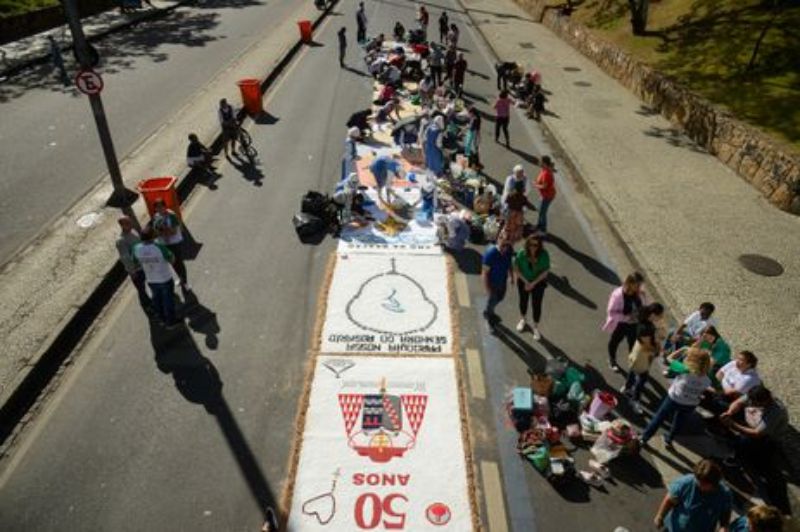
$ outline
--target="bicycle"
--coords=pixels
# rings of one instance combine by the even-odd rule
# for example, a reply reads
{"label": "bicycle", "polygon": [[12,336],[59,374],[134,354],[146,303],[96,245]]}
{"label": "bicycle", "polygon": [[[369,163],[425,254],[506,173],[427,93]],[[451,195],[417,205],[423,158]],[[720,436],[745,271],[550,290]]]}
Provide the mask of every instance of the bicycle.
{"label": "bicycle", "polygon": [[248,132],[243,128],[239,126],[237,134],[237,153],[246,158],[252,163],[253,163],[258,155],[257,151],[252,144],[252,138]]}

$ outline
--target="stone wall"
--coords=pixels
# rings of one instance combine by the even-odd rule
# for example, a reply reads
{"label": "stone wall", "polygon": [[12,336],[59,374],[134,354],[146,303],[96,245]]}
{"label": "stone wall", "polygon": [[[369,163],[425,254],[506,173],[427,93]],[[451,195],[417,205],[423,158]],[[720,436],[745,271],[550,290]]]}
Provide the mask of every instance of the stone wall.
{"label": "stone wall", "polygon": [[755,128],[738,120],[729,113],[683,87],[663,74],[640,62],[616,46],[593,35],[583,26],[562,15],[559,10],[548,6],[547,0],[514,0],[545,25],[633,92],[646,103],[685,131],[687,135],[748,181],[775,205],[786,211],[800,215],[800,154]]}
{"label": "stone wall", "polygon": [[[14,16],[0,18],[0,45],[20,39],[44,31],[66,23],[62,5],[58,5]],[[90,16],[118,5],[115,0],[78,0],[79,10],[82,17]]]}

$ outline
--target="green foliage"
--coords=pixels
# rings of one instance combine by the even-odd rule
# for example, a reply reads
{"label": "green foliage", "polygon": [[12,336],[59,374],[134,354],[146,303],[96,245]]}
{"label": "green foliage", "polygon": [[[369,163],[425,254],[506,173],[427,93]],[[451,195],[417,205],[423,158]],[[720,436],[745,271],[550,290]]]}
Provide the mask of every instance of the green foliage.
{"label": "green foliage", "polygon": [[[632,36],[626,0],[587,0],[578,7],[574,15],[595,32],[628,50],[634,55],[699,92],[711,100],[728,108],[737,116],[769,131],[800,148],[800,25],[800,0],[652,0],[647,35]],[[755,45],[766,26],[766,30],[753,67],[748,67]],[[775,5],[781,8],[776,14]]]}
{"label": "green foliage", "polygon": [[52,6],[59,4],[58,0],[0,0],[0,17],[7,17]]}

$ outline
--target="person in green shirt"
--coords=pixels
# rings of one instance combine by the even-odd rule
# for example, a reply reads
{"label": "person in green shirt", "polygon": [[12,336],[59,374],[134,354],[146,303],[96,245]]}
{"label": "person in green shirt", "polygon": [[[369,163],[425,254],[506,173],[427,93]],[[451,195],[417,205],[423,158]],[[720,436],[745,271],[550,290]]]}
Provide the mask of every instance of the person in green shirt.
{"label": "person in green shirt", "polygon": [[[717,372],[726,364],[731,361],[731,349],[714,326],[707,326],[694,346],[705,350],[710,354],[712,363],[709,373],[710,378],[714,387],[718,387],[719,383],[716,378]],[[686,369],[682,361],[685,351],[685,347],[667,356],[670,361],[666,376],[670,377],[676,374],[685,373]]]}
{"label": "person in green shirt", "polygon": [[516,274],[519,297],[519,305],[521,318],[516,328],[519,333],[527,328],[526,315],[530,300],[533,316],[533,338],[537,341],[541,339],[538,327],[541,318],[543,297],[547,284],[546,280],[550,269],[550,259],[548,251],[544,249],[542,239],[537,235],[532,235],[526,239],[524,247],[518,251],[514,259],[514,269]]}

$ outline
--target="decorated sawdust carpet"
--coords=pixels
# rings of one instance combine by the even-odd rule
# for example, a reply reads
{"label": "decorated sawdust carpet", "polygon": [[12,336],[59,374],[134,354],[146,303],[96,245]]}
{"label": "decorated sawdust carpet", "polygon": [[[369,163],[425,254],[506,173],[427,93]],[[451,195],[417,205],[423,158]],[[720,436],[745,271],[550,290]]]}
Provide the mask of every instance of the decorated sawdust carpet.
{"label": "decorated sawdust carpet", "polygon": [[406,530],[410,531],[441,530],[465,531],[473,529],[454,360],[450,358],[417,359],[411,358],[351,357],[321,356],[317,359],[303,437],[303,453],[299,460],[288,530]]}
{"label": "decorated sawdust carpet", "polygon": [[453,353],[452,320],[450,314],[450,302],[447,279],[447,265],[444,256],[364,254],[357,253],[338,258],[329,293],[327,311],[321,339],[321,352],[434,354]]}

